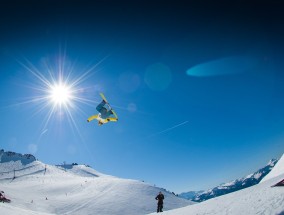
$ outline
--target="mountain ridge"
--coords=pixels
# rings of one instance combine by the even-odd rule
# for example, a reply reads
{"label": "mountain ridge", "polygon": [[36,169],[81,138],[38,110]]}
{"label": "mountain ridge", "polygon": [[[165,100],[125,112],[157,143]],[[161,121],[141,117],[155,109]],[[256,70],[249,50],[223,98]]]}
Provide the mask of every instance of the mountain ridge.
{"label": "mountain ridge", "polygon": [[271,170],[276,164],[279,161],[276,159],[271,159],[265,167],[261,168],[253,173],[239,179],[236,179],[232,181],[225,183],[223,183],[215,187],[202,192],[203,191],[194,191],[184,192],[178,195],[181,197],[192,201],[199,202],[205,201],[212,198],[220,196],[240,190],[246,188],[250,187],[259,183]]}

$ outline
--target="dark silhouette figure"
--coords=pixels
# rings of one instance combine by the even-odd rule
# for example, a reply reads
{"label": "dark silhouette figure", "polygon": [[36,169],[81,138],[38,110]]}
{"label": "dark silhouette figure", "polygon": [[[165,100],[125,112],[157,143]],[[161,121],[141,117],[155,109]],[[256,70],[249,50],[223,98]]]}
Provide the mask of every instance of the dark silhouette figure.
{"label": "dark silhouette figure", "polygon": [[2,191],[0,191],[0,202],[4,202],[2,203],[6,202],[9,203],[12,201],[10,199],[6,198],[4,192]]}
{"label": "dark silhouette figure", "polygon": [[162,208],[163,210],[163,204],[164,196],[161,191],[160,193],[159,191],[159,193],[156,197],[155,199],[158,200],[157,207],[157,213],[162,212],[163,212]]}

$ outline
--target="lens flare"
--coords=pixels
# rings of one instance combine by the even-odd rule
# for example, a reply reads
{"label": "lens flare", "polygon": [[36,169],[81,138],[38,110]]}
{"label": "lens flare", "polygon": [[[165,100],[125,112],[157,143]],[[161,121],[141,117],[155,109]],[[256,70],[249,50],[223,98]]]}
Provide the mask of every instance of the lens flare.
{"label": "lens flare", "polygon": [[187,75],[191,76],[200,77],[207,77],[220,76],[237,74],[249,71],[259,65],[260,60],[254,57],[246,56],[234,56],[232,57],[228,57],[215,60],[196,65],[186,71]]}

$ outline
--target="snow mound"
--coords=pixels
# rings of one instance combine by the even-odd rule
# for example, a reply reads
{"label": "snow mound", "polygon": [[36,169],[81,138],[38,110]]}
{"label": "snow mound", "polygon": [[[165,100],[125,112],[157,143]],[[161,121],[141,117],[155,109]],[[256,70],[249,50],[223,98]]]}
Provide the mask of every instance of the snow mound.
{"label": "snow mound", "polygon": [[[89,177],[99,177],[106,176],[106,175],[99,172],[86,165],[70,164],[64,165],[57,165],[57,167],[65,171],[68,170],[68,172],[70,172],[80,176]],[[110,175],[109,177],[111,177]]]}
{"label": "snow mound", "polygon": [[91,215],[95,214],[104,215],[112,215],[116,214],[131,215],[135,214],[140,215],[149,213],[156,210],[156,202],[155,197],[160,190],[165,194],[165,209],[168,210],[193,204],[192,202],[178,197],[162,189],[140,181],[127,179],[123,179],[102,174],[87,166],[83,165],[59,166],[47,165],[39,161],[35,161],[26,165],[18,161],[11,161],[7,163],[0,163],[0,180],[1,190],[5,191],[6,197],[13,201],[9,204],[2,204],[0,210],[0,214],[7,214],[11,215],[20,214],[25,214],[29,215],[36,214],[42,215],[53,214]]}

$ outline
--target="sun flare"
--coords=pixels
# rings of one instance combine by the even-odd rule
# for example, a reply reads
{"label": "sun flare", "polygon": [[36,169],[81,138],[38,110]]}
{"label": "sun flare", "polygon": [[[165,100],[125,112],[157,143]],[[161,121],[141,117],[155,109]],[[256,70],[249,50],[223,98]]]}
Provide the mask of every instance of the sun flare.
{"label": "sun flare", "polygon": [[73,98],[72,93],[72,91],[71,87],[63,84],[56,84],[50,87],[50,98],[54,105],[59,105],[59,106],[63,105],[67,105],[70,104]]}
{"label": "sun flare", "polygon": [[[98,103],[89,96],[92,91],[97,89],[92,86],[84,86],[83,82],[84,82],[97,72],[95,69],[103,60],[92,66],[85,71],[76,67],[70,60],[66,60],[66,56],[60,57],[54,59],[56,60],[46,58],[39,64],[38,68],[26,59],[26,63],[18,62],[30,73],[32,79],[27,87],[31,90],[32,95],[18,104],[30,104],[34,107],[33,117],[41,113],[43,117],[42,120],[43,122],[41,126],[43,131],[50,129],[49,125],[55,123],[61,126],[63,121],[65,124],[67,121],[73,132],[77,133],[81,138],[80,129],[77,124],[81,119],[87,115],[81,108],[84,105],[94,106]],[[81,71],[78,76],[74,72],[78,70]],[[80,120],[76,119],[80,116]]]}

